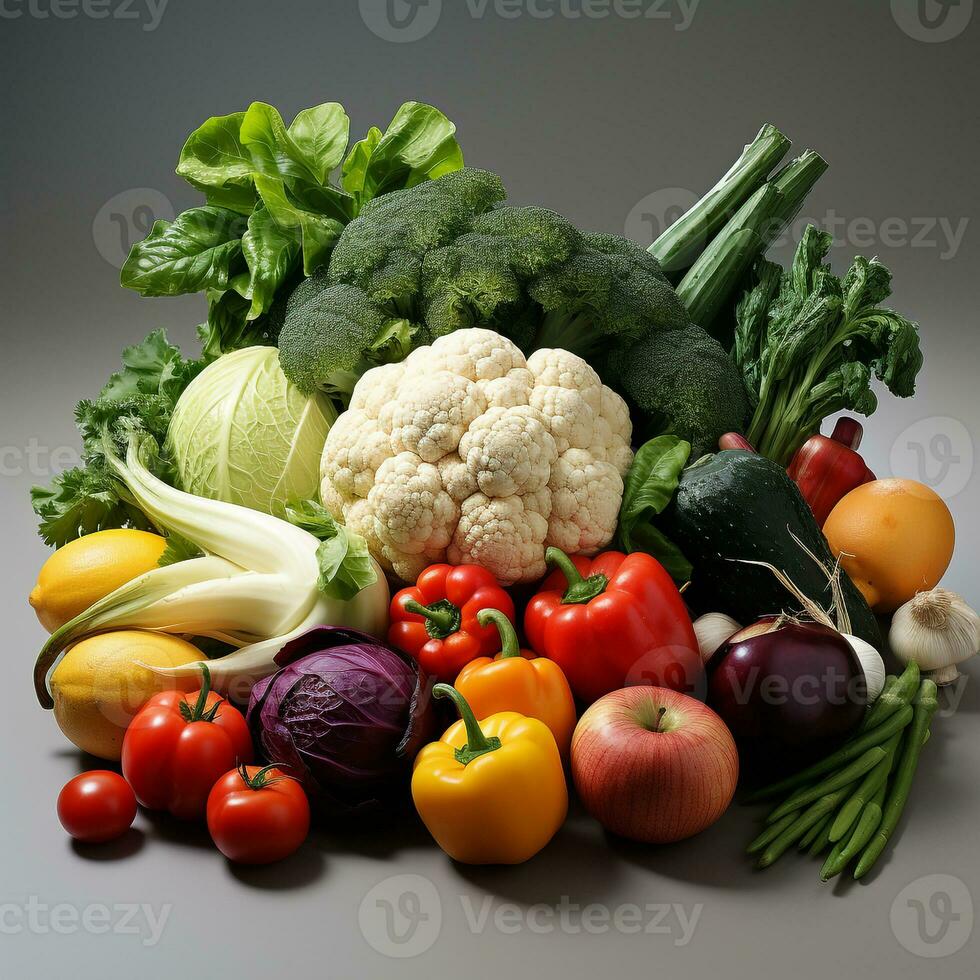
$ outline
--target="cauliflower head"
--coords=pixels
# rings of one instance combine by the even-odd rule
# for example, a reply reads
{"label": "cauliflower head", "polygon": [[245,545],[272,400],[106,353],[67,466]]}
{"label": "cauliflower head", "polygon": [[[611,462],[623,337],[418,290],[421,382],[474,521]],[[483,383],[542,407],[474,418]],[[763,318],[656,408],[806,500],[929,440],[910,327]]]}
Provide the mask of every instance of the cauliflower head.
{"label": "cauliflower head", "polygon": [[366,372],[354,387],[349,406],[330,430],[321,461],[322,503],[339,519],[365,537],[376,560],[400,579],[411,581],[431,562],[476,563],[488,568],[503,584],[534,581],[545,573],[544,549],[552,544],[569,553],[594,553],[609,543],[615,531],[625,475],[632,461],[631,424],[627,406],[581,357],[560,349],[538,349],[527,359],[514,342],[486,328],[458,330],[412,352],[405,361],[376,367]]}

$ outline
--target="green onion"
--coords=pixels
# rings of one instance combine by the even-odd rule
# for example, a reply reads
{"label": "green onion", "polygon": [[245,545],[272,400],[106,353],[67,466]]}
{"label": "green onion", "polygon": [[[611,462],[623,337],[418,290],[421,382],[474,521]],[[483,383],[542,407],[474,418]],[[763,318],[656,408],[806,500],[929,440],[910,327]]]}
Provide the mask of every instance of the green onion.
{"label": "green onion", "polygon": [[666,274],[682,272],[690,267],[721,228],[756,189],[764,183],[769,173],[785,155],[792,143],[780,131],[770,124],[765,124],[753,141],[744,147],[741,155],[724,176],[690,209],[662,233],[649,248]]}

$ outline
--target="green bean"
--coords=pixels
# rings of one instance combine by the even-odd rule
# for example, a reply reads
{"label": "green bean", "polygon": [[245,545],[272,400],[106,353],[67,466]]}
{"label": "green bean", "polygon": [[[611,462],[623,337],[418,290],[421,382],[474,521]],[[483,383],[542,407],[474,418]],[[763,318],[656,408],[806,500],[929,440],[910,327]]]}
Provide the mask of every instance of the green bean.
{"label": "green bean", "polygon": [[883,808],[881,821],[875,834],[862,853],[854,872],[854,877],[859,879],[869,871],[884,850],[898,823],[908,799],[923,744],[933,715],[938,708],[937,687],[933,681],[926,679],[921,682],[915,701],[913,721],[903,743],[901,756],[892,785]]}
{"label": "green bean", "polygon": [[829,826],[833,818],[833,814],[828,814],[818,823],[811,828],[804,837],[800,840],[798,845],[801,852],[808,850],[813,843],[817,840],[824,831],[829,829]]}
{"label": "green bean", "polygon": [[[860,732],[868,731],[880,724],[903,706],[909,704],[918,690],[920,678],[920,669],[915,661],[911,661],[900,676],[892,675],[886,679],[886,684],[878,698],[868,710],[858,730]],[[894,683],[889,684],[893,679]]]}
{"label": "green bean", "polygon": [[813,840],[808,850],[808,857],[814,857],[822,853],[830,844],[829,833],[833,815],[832,812],[823,826],[822,830]]}
{"label": "green bean", "polygon": [[817,800],[771,842],[758,860],[757,867],[761,869],[767,868],[773,863],[794,843],[806,834],[810,829],[838,806],[844,795],[844,790],[838,790]]}
{"label": "green bean", "polygon": [[880,761],[864,778],[849,800],[847,800],[839,812],[830,830],[830,841],[836,842],[843,838],[863,809],[869,799],[873,797],[878,788],[886,783],[893,764],[895,754],[901,738],[901,733],[895,735],[884,745],[885,755]]}
{"label": "green bean", "polygon": [[909,723],[914,715],[911,705],[904,705],[881,724],[870,730],[848,740],[841,748],[816,763],[792,776],[763,788],[750,796],[746,802],[756,802],[795,790],[812,782],[815,778],[823,776],[860,757],[868,750],[885,742]]}
{"label": "green bean", "polygon": [[828,858],[821,871],[821,880],[825,881],[840,874],[866,845],[880,824],[882,817],[882,805],[886,797],[887,785],[883,782],[862,810],[851,834],[845,839],[838,840],[834,850]]}
{"label": "green bean", "polygon": [[770,816],[770,820],[779,820],[786,814],[833,792],[844,789],[873,769],[888,755],[886,749],[880,746],[871,747],[852,763],[826,777],[795,798],[792,797],[775,809]]}
{"label": "green bean", "polygon": [[781,820],[774,823],[768,826],[748,845],[747,853],[752,854],[762,850],[784,830],[788,828],[799,816],[795,813],[790,813]]}

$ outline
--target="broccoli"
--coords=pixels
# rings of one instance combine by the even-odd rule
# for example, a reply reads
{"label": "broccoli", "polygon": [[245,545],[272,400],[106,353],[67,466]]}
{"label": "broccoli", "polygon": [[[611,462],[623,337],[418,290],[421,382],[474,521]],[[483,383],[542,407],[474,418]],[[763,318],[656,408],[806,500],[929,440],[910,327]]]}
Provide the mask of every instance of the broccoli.
{"label": "broccoli", "polygon": [[643,339],[631,345],[621,345],[612,352],[606,364],[606,373],[618,378],[618,388],[634,409],[634,417],[642,419],[640,441],[660,433],[669,432],[692,443],[692,460],[717,449],[717,439],[724,433],[741,431],[749,414],[749,398],[741,374],[719,343],[699,327],[691,324],[678,330],[649,332]]}
{"label": "broccoli", "polygon": [[389,317],[358,287],[343,284],[334,286],[328,285],[326,268],[321,268],[294,290],[289,299],[280,336],[280,363],[287,376],[302,392],[309,394],[318,388],[345,406],[359,377],[372,366],[392,360],[401,360],[410,352],[415,328],[408,320]]}
{"label": "broccoli", "polygon": [[[507,336],[527,353],[538,348],[564,348],[594,363],[608,386],[630,396],[649,424],[688,438],[702,449],[726,430],[739,428],[747,416],[747,398],[733,366],[692,321],[652,254],[620,236],[582,233],[564,217],[546,208],[507,206],[500,178],[485,171],[466,168],[371,201],[341,233],[327,267],[296,288],[289,301],[279,340],[281,365],[287,377],[305,393],[319,387],[345,406],[357,377],[372,365],[404,357],[410,349],[461,328],[483,326]],[[630,353],[626,358],[610,358],[610,349]],[[721,397],[710,385],[719,379]]]}

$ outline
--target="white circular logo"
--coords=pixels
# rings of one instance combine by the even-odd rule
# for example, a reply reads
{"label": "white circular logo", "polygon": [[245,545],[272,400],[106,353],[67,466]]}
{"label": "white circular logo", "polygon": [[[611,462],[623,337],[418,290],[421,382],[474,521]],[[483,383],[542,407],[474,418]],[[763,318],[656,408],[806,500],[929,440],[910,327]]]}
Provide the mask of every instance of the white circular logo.
{"label": "white circular logo", "polygon": [[103,205],[93,219],[92,230],[93,241],[100,255],[116,269],[121,269],[133,245],[144,238],[150,231],[155,220],[173,220],[175,213],[173,205],[163,193],[151,188],[134,188],[117,194]]}
{"label": "white circular logo", "polygon": [[645,247],[652,243],[672,224],[697,202],[698,196],[689,189],[677,187],[668,187],[652,192],[641,199],[630,211],[626,218],[624,234],[628,238]]}
{"label": "white circular logo", "polygon": [[932,874],[917,879],[901,890],[893,902],[890,914],[891,928],[897,940],[910,953],[923,958],[939,958],[949,956],[961,950],[972,934],[974,915],[972,896],[964,882],[955,876],[944,874]]}
{"label": "white circular logo", "polygon": [[901,29],[912,39],[928,43],[937,43],[950,40],[960,35],[970,23],[973,10],[973,0],[891,0],[891,10],[893,18]]}
{"label": "white circular logo", "polygon": [[383,40],[398,43],[414,42],[423,38],[434,30],[441,14],[442,0],[359,0],[361,18],[370,31]]}
{"label": "white circular logo", "polygon": [[890,456],[891,473],[895,476],[907,476],[928,486],[947,501],[966,488],[972,478],[974,462],[974,446],[971,434],[962,421],[951,417],[935,416],[922,419],[910,425],[898,436],[893,444]]}
{"label": "white circular logo", "polygon": [[361,901],[358,912],[358,922],[362,936],[374,950],[389,958],[410,958],[420,955],[430,949],[439,937],[442,924],[442,908],[439,893],[431,880],[416,874],[402,874],[387,878],[379,882],[367,892]]}

